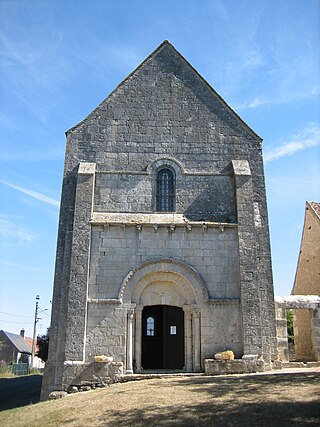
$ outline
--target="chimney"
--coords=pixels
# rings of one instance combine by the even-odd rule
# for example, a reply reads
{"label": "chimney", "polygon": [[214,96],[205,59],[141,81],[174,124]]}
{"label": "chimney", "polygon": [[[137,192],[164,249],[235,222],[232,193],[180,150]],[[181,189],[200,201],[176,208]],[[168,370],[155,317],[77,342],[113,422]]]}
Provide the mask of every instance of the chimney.
{"label": "chimney", "polygon": [[25,329],[21,329],[20,334],[23,339],[25,335]]}

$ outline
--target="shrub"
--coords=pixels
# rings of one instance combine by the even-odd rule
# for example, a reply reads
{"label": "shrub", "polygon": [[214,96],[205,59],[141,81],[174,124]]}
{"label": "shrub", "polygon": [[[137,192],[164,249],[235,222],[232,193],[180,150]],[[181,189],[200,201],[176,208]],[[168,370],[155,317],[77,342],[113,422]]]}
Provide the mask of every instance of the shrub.
{"label": "shrub", "polygon": [[31,374],[29,375],[40,375],[41,373],[38,368],[31,368],[29,373]]}
{"label": "shrub", "polygon": [[12,373],[9,366],[8,366],[4,360],[0,360],[0,376],[8,376],[6,375],[12,374]]}

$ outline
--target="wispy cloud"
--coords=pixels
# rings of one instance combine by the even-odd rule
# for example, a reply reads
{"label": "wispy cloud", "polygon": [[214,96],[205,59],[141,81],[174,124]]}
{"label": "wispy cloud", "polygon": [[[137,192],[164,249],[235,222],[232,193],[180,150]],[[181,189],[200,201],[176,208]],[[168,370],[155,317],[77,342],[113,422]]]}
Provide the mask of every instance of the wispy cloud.
{"label": "wispy cloud", "polygon": [[246,102],[235,106],[235,110],[241,110],[255,108],[259,107],[260,105],[269,104],[270,102],[270,101],[259,99],[261,98],[257,97],[252,100]]}
{"label": "wispy cloud", "polygon": [[0,261],[0,265],[1,263],[2,265],[16,269],[19,269],[32,272],[51,272],[51,270],[49,268],[47,269],[36,267],[27,266],[27,265],[13,263],[4,261]]}
{"label": "wispy cloud", "polygon": [[7,182],[2,180],[0,180],[1,183],[20,192],[40,201],[47,204],[57,207],[59,207],[59,201],[56,200],[52,198],[46,196],[42,194],[26,188],[13,184]]}
{"label": "wispy cloud", "polygon": [[13,33],[9,35],[2,31],[0,33],[1,44],[0,53],[2,68],[2,81],[5,88],[5,92],[10,94],[13,99],[18,100],[27,108],[28,114],[32,114],[43,126],[50,128],[48,124],[48,119],[55,109],[57,99],[63,99],[63,92],[58,90],[70,75],[71,71],[71,66],[66,57],[58,58],[58,49],[62,40],[61,34],[57,32],[47,34],[45,40],[40,37],[37,39],[32,37],[33,34],[26,33],[21,27]]}
{"label": "wispy cloud", "polygon": [[[218,52],[225,57],[223,61],[218,62],[219,54],[205,59],[209,64],[207,78],[222,95],[230,99],[238,99],[230,104],[237,110],[252,109],[267,104],[294,102],[295,100],[308,99],[319,95],[319,68],[318,39],[319,33],[316,18],[311,15],[311,9],[302,14],[296,11],[293,20],[285,20],[289,8],[279,6],[275,16],[271,2],[249,2],[241,2],[241,7],[236,8],[229,2],[224,2],[224,8],[218,3],[223,12],[220,17],[229,17],[224,21],[226,38],[224,45],[224,52]],[[310,22],[311,28],[305,29],[305,37],[300,37],[306,22]],[[230,19],[230,13],[239,25],[232,25]],[[313,22],[316,27],[312,28]]]}
{"label": "wispy cloud", "polygon": [[320,128],[316,125],[311,125],[307,127],[302,131],[298,134],[292,136],[289,141],[281,145],[266,151],[264,158],[265,162],[272,161],[284,157],[290,156],[296,153],[296,152],[304,150],[308,148],[316,146],[320,144]]}
{"label": "wispy cloud", "polygon": [[316,86],[312,87],[311,91],[311,95],[314,96],[320,95],[320,85],[314,85]]}
{"label": "wispy cloud", "polygon": [[235,110],[239,110],[252,109],[259,107],[262,105],[271,104],[283,104],[297,100],[310,99],[314,98],[319,96],[320,92],[320,89],[318,85],[312,87],[309,91],[301,93],[291,93],[286,96],[270,98],[262,99],[260,97],[256,97],[253,99],[240,104],[234,106]]}
{"label": "wispy cloud", "polygon": [[26,229],[22,226],[6,218],[2,217],[1,219],[0,217],[0,236],[4,237],[6,239],[10,239],[10,241],[15,240],[19,242],[17,243],[23,243],[32,241],[34,238],[33,234],[31,233]]}
{"label": "wispy cloud", "polygon": [[121,43],[121,45],[116,43],[110,43],[94,36],[90,33],[86,33],[86,46],[88,46],[86,55],[83,55],[83,46],[80,47],[78,44],[73,45],[73,56],[77,61],[78,67],[81,66],[87,76],[94,76],[95,81],[99,81],[104,85],[108,86],[113,79],[114,74],[126,77],[134,68],[138,66],[145,57],[143,50],[133,43]]}

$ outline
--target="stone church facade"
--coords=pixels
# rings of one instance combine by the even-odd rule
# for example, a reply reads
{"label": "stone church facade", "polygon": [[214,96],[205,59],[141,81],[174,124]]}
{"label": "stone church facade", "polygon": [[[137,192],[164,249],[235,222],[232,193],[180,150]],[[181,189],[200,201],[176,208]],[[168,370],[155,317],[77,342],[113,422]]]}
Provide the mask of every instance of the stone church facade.
{"label": "stone church facade", "polygon": [[43,395],[63,388],[72,365],[79,371],[89,368],[97,355],[107,355],[120,365],[124,374],[167,370],[201,372],[206,358],[219,351],[233,350],[237,358],[252,354],[261,356],[267,367],[277,357],[274,302],[261,138],[255,134],[169,42],[165,41],[84,120],[68,131],[58,239],[49,358],[44,379]]}

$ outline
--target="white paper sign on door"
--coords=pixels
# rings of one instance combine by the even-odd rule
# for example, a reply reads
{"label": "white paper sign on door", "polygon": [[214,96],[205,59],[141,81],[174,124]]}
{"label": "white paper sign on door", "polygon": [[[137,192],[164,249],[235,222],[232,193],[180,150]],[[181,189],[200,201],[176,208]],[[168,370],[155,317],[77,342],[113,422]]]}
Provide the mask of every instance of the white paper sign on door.
{"label": "white paper sign on door", "polygon": [[170,326],[170,335],[176,335],[176,326]]}

